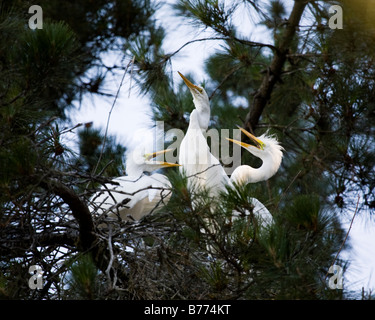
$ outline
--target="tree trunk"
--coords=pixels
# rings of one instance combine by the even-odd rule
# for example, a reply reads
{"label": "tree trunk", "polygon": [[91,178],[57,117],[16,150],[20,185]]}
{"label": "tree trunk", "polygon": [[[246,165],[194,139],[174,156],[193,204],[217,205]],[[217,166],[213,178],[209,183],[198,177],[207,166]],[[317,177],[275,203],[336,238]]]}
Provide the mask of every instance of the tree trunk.
{"label": "tree trunk", "polygon": [[307,3],[305,0],[296,0],[289,18],[288,21],[285,33],[281,42],[275,53],[275,55],[267,72],[263,78],[261,85],[254,97],[253,104],[248,113],[245,120],[244,127],[251,132],[254,132],[257,126],[263,111],[270,99],[272,91],[276,83],[280,78],[284,64],[295,34]]}

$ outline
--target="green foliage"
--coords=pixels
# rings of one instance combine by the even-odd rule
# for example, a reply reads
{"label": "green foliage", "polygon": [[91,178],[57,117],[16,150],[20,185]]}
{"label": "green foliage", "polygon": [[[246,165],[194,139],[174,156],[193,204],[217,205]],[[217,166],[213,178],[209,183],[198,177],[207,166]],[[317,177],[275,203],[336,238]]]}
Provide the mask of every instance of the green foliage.
{"label": "green foliage", "polygon": [[[210,126],[219,129],[233,129],[246,122],[261,87],[277,77],[255,130],[258,136],[266,130],[277,135],[285,150],[282,166],[276,175],[266,182],[229,188],[218,197],[211,198],[208,190],[187,187],[187,178],[172,168],[167,172],[172,188],[172,197],[167,205],[138,222],[110,221],[107,228],[95,226],[96,218],[87,214],[94,185],[109,183],[109,178],[123,174],[124,149],[112,136],[103,137],[101,130],[88,123],[81,129],[67,127],[68,109],[85,93],[102,93],[106,75],[126,67],[105,65],[102,54],[114,51],[123,53],[125,60],[136,59],[129,70],[140,91],[151,98],[154,120],[164,120],[166,128],[187,129],[189,113],[194,109],[190,92],[182,82],[173,83],[172,58],[183,49],[168,54],[163,42],[168,33],[153,15],[159,6],[150,1],[40,1],[44,15],[43,30],[27,29],[27,10],[32,1],[3,1],[0,6],[0,126],[0,297],[16,299],[99,299],[340,299],[346,296],[341,291],[327,289],[327,271],[333,262],[346,267],[345,261],[333,260],[345,241],[338,214],[353,209],[353,194],[362,196],[362,207],[373,213],[374,206],[374,67],[373,8],[365,1],[341,1],[345,11],[343,31],[324,28],[329,18],[326,1],[312,1],[305,9],[315,21],[309,27],[303,26],[288,43],[285,63],[276,75],[270,68],[288,32],[287,13],[282,1],[271,0],[263,4],[258,1],[227,2],[223,1],[180,0],[173,7],[175,12],[197,27],[209,30],[216,37],[222,39],[222,47],[204,63],[208,78],[203,85],[212,96],[212,114]],[[234,17],[243,9],[250,10],[271,32],[273,44],[252,43],[250,34],[241,38],[234,25]],[[23,279],[30,264],[41,264],[45,272],[45,290],[31,292]],[[262,202],[272,214],[273,222],[265,228],[254,210],[253,197]],[[95,239],[87,253],[82,255],[82,235],[86,232]],[[258,167],[261,162],[242,150],[242,163]],[[78,145],[70,148],[63,139],[68,132],[78,136]],[[62,280],[68,269],[67,283]],[[187,75],[193,83],[195,77]]]}
{"label": "green foliage", "polygon": [[211,27],[214,31],[226,36],[233,36],[235,31],[231,21],[232,15],[236,9],[236,5],[226,6],[224,2],[217,0],[210,0],[206,1],[200,0],[181,0],[174,5],[175,9],[182,15],[189,19],[194,25],[199,26],[203,26],[204,28]]}
{"label": "green foliage", "polygon": [[[16,63],[22,66],[18,71],[21,81],[20,88],[26,88],[32,94],[33,98],[30,102],[32,108],[38,111],[47,105],[53,105],[53,101],[58,101],[62,96],[73,90],[70,87],[75,76],[74,71],[76,63],[74,54],[77,50],[78,45],[75,39],[74,33],[70,30],[68,26],[62,23],[44,23],[43,29],[34,31],[29,29],[25,32],[24,37],[20,39],[20,45],[12,55],[11,64]],[[63,115],[62,109],[65,107],[58,103],[52,111],[58,110],[59,115]],[[45,101],[46,105],[40,105],[40,101]],[[47,106],[47,110],[52,107]]]}
{"label": "green foliage", "polygon": [[135,60],[139,68],[139,72],[141,79],[139,82],[140,86],[144,92],[150,91],[154,96],[160,90],[167,89],[169,85],[169,80],[165,72],[165,67],[167,60],[162,48],[163,40],[165,36],[165,32],[163,28],[160,27],[156,28],[151,28],[146,36],[137,38],[129,49],[132,55],[134,55]]}
{"label": "green foliage", "polygon": [[[34,3],[30,1],[1,1],[0,8],[0,90],[0,263],[1,270],[0,291],[3,298],[22,299],[62,298],[60,275],[67,267],[63,262],[75,255],[81,248],[81,234],[93,219],[86,216],[86,223],[79,226],[79,218],[88,211],[86,200],[93,191],[91,186],[108,180],[104,177],[123,175],[123,156],[125,148],[117,143],[113,137],[107,136],[103,150],[104,139],[99,129],[89,129],[87,123],[85,129],[76,131],[78,124],[72,128],[68,118],[68,111],[84,93],[99,93],[107,72],[123,66],[107,66],[103,63],[101,54],[110,50],[119,50],[119,43],[135,37],[155,23],[151,18],[155,8],[150,1],[99,1],[95,2],[81,1],[39,1],[43,11],[43,28],[34,30],[28,29],[28,8]],[[79,275],[79,265],[73,281],[82,282],[77,298],[93,298],[100,295],[92,281],[94,272]],[[45,289],[31,291],[25,279],[29,265],[40,264],[45,272]],[[71,136],[78,135],[79,145],[75,146]],[[95,139],[100,140],[94,148],[89,149]],[[83,261],[82,271],[91,265]],[[99,262],[94,260],[96,268]],[[80,210],[73,209],[78,205]]]}
{"label": "green foliage", "polygon": [[[318,196],[308,195],[298,196],[280,211],[273,211],[274,223],[266,228],[261,228],[258,219],[252,212],[253,208],[251,199],[254,194],[248,186],[243,187],[237,186],[233,189],[229,188],[218,200],[208,198],[205,192],[187,192],[185,178],[177,174],[169,174],[175,192],[166,209],[177,221],[173,224],[180,227],[170,240],[169,245],[190,255],[192,259],[198,259],[196,263],[204,260],[199,273],[206,286],[206,295],[210,298],[219,298],[278,299],[313,299],[329,297],[339,298],[340,294],[332,297],[332,292],[327,292],[324,277],[334,254],[343,241],[343,234],[337,231],[338,222],[336,217],[323,210]],[[234,209],[240,214],[238,219],[232,219]],[[189,194],[194,194],[195,200],[192,207]]]}
{"label": "green foliage", "polygon": [[45,15],[54,20],[63,20],[72,27],[75,33],[79,36],[79,40],[83,46],[83,50],[92,50],[91,55],[96,56],[98,52],[109,50],[113,48],[118,37],[123,39],[134,38],[136,37],[149,26],[151,18],[155,10],[154,4],[150,0],[136,1],[127,0],[111,1],[106,1],[102,0],[93,2],[81,1],[71,1],[62,3],[58,1],[40,1]]}
{"label": "green foliage", "polygon": [[[105,140],[99,129],[92,128],[92,124],[86,124],[85,127],[78,132],[79,142],[79,149],[80,157],[76,160],[76,164],[83,172],[92,173],[96,173],[101,172],[104,176],[113,177],[123,175],[125,170],[124,163],[124,159],[125,147],[119,144],[116,144],[114,137],[107,136]],[[105,144],[103,149],[103,143]]]}
{"label": "green foliage", "polygon": [[95,265],[90,255],[86,254],[79,257],[70,267],[70,272],[68,276],[68,281],[67,281],[69,288],[67,291],[68,296],[66,297],[69,299],[92,300],[97,298],[99,293],[100,283],[98,276],[98,270]]}
{"label": "green foliage", "polygon": [[301,195],[294,198],[292,204],[286,208],[286,217],[288,221],[297,227],[297,229],[303,229],[309,231],[317,231],[319,218],[320,208],[319,197],[312,195]]}
{"label": "green foliage", "polygon": [[[219,52],[210,57],[206,63],[206,70],[212,79],[220,88],[221,101],[229,102],[229,98],[228,94],[231,92],[235,92],[240,96],[248,99],[248,95],[255,91],[260,84],[261,77],[260,73],[268,61],[268,59],[260,53],[259,49],[250,48],[244,44],[228,41],[226,46],[222,52]],[[238,79],[243,79],[243,81],[238,81]]]}
{"label": "green foliage", "polygon": [[14,299],[20,297],[26,297],[25,292],[27,289],[27,282],[25,281],[22,282],[20,278],[19,280],[18,274],[27,274],[27,269],[23,266],[21,262],[13,261],[9,261],[8,267],[4,268],[5,266],[1,265],[2,271],[0,278],[0,297],[2,300],[9,299]]}

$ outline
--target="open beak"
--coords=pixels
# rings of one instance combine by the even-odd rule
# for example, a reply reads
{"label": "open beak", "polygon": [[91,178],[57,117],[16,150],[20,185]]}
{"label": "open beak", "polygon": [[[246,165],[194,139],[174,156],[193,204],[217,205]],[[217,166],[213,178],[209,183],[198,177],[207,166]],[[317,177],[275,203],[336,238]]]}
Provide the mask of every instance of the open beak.
{"label": "open beak", "polygon": [[199,87],[195,85],[191,82],[183,75],[179,72],[178,73],[182,78],[185,83],[189,88],[190,89],[198,90],[201,94],[202,93],[202,89]]}
{"label": "open beak", "polygon": [[265,144],[259,139],[253,135],[249,132],[242,128],[238,126],[239,129],[248,137],[255,143],[255,146],[250,144],[244,143],[244,142],[228,138],[226,139],[245,148],[254,147],[255,147],[261,150],[264,150]]}
{"label": "open beak", "polygon": [[[167,150],[163,150],[151,153],[148,153],[144,155],[147,162],[159,155],[164,154],[173,150],[174,149],[165,149]],[[153,161],[154,164],[157,164],[163,167],[172,167],[181,166],[180,164],[172,163],[161,161]]]}

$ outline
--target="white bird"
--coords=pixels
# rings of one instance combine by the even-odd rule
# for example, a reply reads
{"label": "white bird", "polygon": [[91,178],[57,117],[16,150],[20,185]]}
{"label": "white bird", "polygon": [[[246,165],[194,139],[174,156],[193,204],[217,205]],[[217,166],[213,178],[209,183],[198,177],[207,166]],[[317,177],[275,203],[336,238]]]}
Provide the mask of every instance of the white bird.
{"label": "white bird", "polygon": [[[211,154],[203,133],[208,127],[210,115],[210,106],[208,96],[204,89],[193,84],[180,73],[179,73],[188,87],[192,95],[195,108],[190,115],[189,126],[185,136],[180,145],[179,162],[182,166],[180,170],[184,172],[188,178],[188,186],[190,190],[195,187],[198,189],[204,187],[210,191],[210,196],[214,197],[219,195],[219,193],[225,191],[225,186],[234,187],[233,183],[239,184],[246,183],[253,183],[259,181],[266,180],[275,174],[279,167],[281,162],[282,153],[278,141],[273,138],[265,135],[262,136],[258,139],[243,129],[243,133],[250,134],[252,139],[258,143],[253,149],[261,149],[260,152],[251,149],[250,145],[231,139],[227,139],[235,143],[238,143],[256,156],[261,158],[264,162],[261,168],[257,169],[244,165],[235,169],[230,179],[226,174],[218,159]],[[272,215],[260,201],[254,198],[250,198],[254,207],[253,212],[257,218],[261,220],[261,225],[265,227],[271,224],[273,220]],[[239,212],[233,212],[234,217],[239,217]],[[264,139],[266,142],[261,142],[260,138]],[[280,155],[276,152],[280,150]],[[270,172],[266,171],[271,168]],[[276,148],[277,144],[280,148]]]}
{"label": "white bird", "polygon": [[157,173],[147,175],[143,172],[152,172],[161,168],[179,166],[179,164],[153,160],[157,156],[172,150],[164,150],[156,152],[143,154],[136,148],[132,153],[128,155],[126,163],[126,171],[128,175],[112,179],[117,184],[107,184],[91,198],[90,210],[100,215],[104,214],[119,219],[127,221],[132,220],[139,220],[146,215],[156,210],[159,205],[168,203],[171,193],[171,184],[165,175]]}
{"label": "white bird", "polygon": [[[273,176],[278,170],[281,164],[284,149],[274,137],[267,134],[264,134],[259,137],[256,137],[249,132],[242,128],[239,129],[255,143],[255,145],[248,144],[240,141],[227,138],[230,141],[239,145],[254,155],[262,160],[262,165],[258,168],[254,168],[248,165],[242,165],[236,168],[232,174],[230,179],[232,183],[235,183],[239,185],[245,185],[249,183],[254,183],[267,180]],[[264,227],[270,225],[273,221],[273,217],[263,204],[255,198],[252,198],[252,203],[254,207],[254,213],[261,219],[261,223]]]}
{"label": "white bird", "polygon": [[204,88],[195,85],[188,80],[185,76],[178,72],[178,73],[182,78],[189,89],[193,97],[193,102],[198,114],[197,117],[199,126],[202,130],[207,131],[210,119],[210,107],[209,98]]}
{"label": "white bird", "polygon": [[191,113],[190,116],[188,129],[179,147],[179,159],[178,161],[181,166],[180,170],[188,177],[188,188],[191,190],[201,190],[205,188],[211,192],[211,196],[217,195],[220,190],[224,190],[225,181],[229,180],[218,159],[211,154],[206,139],[203,134],[207,130],[210,116],[210,105],[208,95],[204,89],[191,83],[186,77],[179,73],[188,87],[192,95],[195,108]]}
{"label": "white bird", "polygon": [[230,141],[239,145],[252,154],[262,160],[262,165],[258,168],[254,168],[248,165],[241,165],[235,169],[231,176],[231,180],[243,184],[254,183],[267,180],[273,176],[278,170],[281,164],[284,149],[274,137],[267,134],[264,134],[257,138],[249,132],[242,128],[238,128],[253,141],[255,145],[248,144],[243,142],[227,138]]}

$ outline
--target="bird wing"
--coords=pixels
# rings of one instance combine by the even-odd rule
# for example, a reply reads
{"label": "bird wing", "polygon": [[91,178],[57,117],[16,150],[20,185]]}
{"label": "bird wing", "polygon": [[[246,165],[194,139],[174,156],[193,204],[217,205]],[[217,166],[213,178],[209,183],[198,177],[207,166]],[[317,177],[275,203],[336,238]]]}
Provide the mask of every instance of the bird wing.
{"label": "bird wing", "polygon": [[104,188],[98,192],[98,196],[92,198],[99,207],[98,213],[101,214],[105,213],[110,209],[110,216],[117,215],[117,210],[122,220],[129,220],[129,216],[134,220],[138,220],[152,211],[159,203],[162,196],[167,197],[160,188],[170,188],[170,184],[167,178],[160,174],[154,174],[150,176],[143,175],[139,177],[131,176],[123,176],[112,180],[120,185],[106,185],[109,191]]}
{"label": "bird wing", "polygon": [[273,222],[273,217],[269,211],[260,201],[255,198],[251,198],[252,204],[254,207],[253,212],[256,217],[257,217],[258,221],[263,228],[270,226]]}
{"label": "bird wing", "polygon": [[[154,199],[155,200],[159,201],[161,199],[162,195],[170,192],[166,192],[166,190],[171,188],[171,184],[167,177],[164,175],[157,173],[155,173],[150,176],[148,176],[148,180],[149,180],[152,187],[152,188],[149,189],[148,194],[148,198],[151,203]],[[156,196],[159,199],[155,199]]]}

